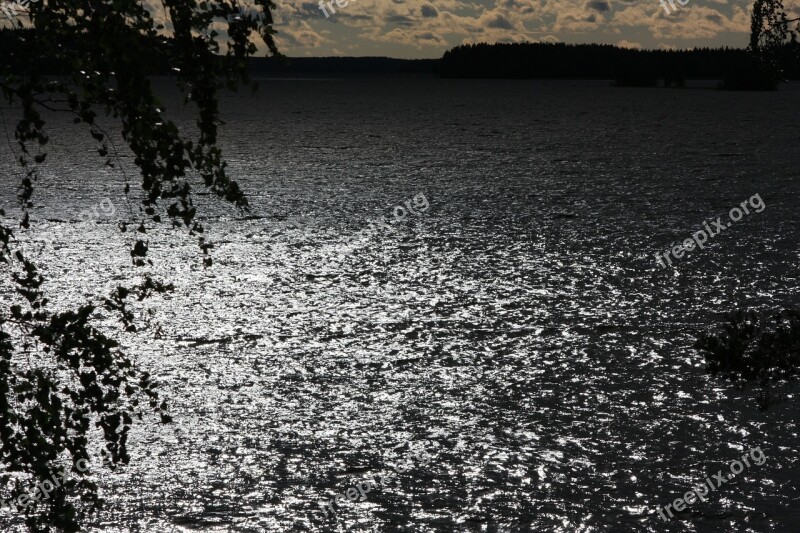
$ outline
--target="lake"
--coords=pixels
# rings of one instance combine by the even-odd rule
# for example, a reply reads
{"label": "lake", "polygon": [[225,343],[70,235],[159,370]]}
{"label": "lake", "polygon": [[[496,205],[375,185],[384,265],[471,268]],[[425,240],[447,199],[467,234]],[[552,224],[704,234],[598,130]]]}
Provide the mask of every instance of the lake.
{"label": "lake", "polygon": [[[681,90],[616,88],[599,81],[482,81],[422,79],[330,80],[262,80],[260,92],[224,95],[221,145],[253,208],[245,215],[205,194],[196,198],[208,238],[215,243],[213,268],[203,270],[195,239],[165,226],[148,230],[153,271],[175,282],[175,293],[140,305],[139,334],[118,334],[130,355],[155,376],[174,413],[172,425],[145,419],[131,431],[131,465],[99,477],[108,505],[90,531],[203,532],[362,531],[468,532],[555,531],[783,532],[796,530],[800,494],[797,385],[781,388],[787,400],[762,413],[752,391],[705,374],[703,357],[691,347],[696,337],[734,309],[776,310],[800,303],[798,288],[800,169],[800,83],[787,84],[778,93],[728,93],[701,86]],[[130,234],[118,232],[116,221],[137,219],[135,169],[127,151],[120,154],[121,167],[134,184],[132,204],[125,202],[121,169],[103,169],[90,136],[64,118],[52,117],[51,149],[35,194],[37,227],[17,233],[48,279],[46,289],[56,309],[108,293],[118,284],[137,279],[129,257]],[[763,465],[752,464],[702,501],[664,522],[657,511],[756,446],[767,456]],[[654,258],[758,193],[765,204],[665,269]],[[337,519],[322,519],[321,506],[371,475],[384,476],[399,462],[410,465],[395,481],[337,507]],[[0,143],[4,184],[0,205],[12,206],[17,170],[7,142]],[[186,128],[194,127],[165,80],[165,108]],[[107,200],[114,206],[81,225],[80,213]],[[97,319],[108,331],[119,332],[117,318],[98,311]],[[17,115],[4,111],[11,128]]]}

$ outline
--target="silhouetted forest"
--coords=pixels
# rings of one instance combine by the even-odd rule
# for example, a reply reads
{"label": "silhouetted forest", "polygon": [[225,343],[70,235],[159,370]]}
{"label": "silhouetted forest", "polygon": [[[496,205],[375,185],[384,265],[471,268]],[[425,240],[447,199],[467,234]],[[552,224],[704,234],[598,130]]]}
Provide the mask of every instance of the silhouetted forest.
{"label": "silhouetted forest", "polygon": [[[520,44],[492,44],[462,45],[446,52],[442,59],[422,59],[412,60],[381,57],[250,58],[248,64],[251,74],[259,76],[342,77],[441,76],[447,78],[500,78],[523,79],[542,78],[609,79],[622,86],[656,86],[661,79],[667,85],[682,85],[685,79],[722,79],[752,78],[752,62],[745,50],[729,48],[706,48],[678,51],[625,49],[611,45],[591,44],[572,45],[560,43],[524,43]],[[0,34],[0,49],[4,55],[2,61],[23,66],[36,58],[34,44],[36,38],[32,30],[2,30]],[[783,63],[784,73],[788,79],[800,79],[800,44],[786,45]],[[166,56],[148,58],[152,74],[170,75]],[[46,70],[55,74],[65,74],[64,65],[52,64]],[[159,46],[170,47],[171,42],[162,40]]]}
{"label": "silhouetted forest", "polygon": [[[705,48],[675,51],[626,49],[611,45],[589,44],[571,45],[560,43],[524,43],[520,44],[481,44],[460,46],[446,52],[440,64],[441,77],[450,78],[506,78],[519,79],[542,78],[615,79],[619,85],[655,85],[660,78],[668,84],[681,84],[684,79],[722,79],[734,76],[749,63],[746,50],[727,48]],[[795,45],[787,46],[784,64],[785,73],[789,79],[800,79],[800,67],[797,60],[799,47]]]}

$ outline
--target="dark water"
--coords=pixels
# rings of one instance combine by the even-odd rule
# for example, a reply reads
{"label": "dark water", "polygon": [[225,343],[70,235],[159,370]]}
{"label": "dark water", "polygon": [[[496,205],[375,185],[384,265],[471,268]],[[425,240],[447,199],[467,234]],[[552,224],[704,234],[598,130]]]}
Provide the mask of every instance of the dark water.
{"label": "dark water", "polygon": [[[248,218],[204,195],[199,202],[214,249],[215,267],[203,272],[193,239],[157,228],[150,235],[152,259],[177,285],[174,297],[154,300],[142,333],[122,338],[138,362],[158,377],[175,413],[174,425],[139,424],[131,440],[132,465],[100,480],[109,505],[91,531],[420,531],[581,531],[797,531],[799,498],[797,385],[782,389],[788,400],[765,412],[758,411],[753,393],[704,374],[702,357],[691,348],[695,335],[738,306],[767,310],[798,304],[799,85],[788,85],[779,93],[740,94],[701,90],[613,89],[603,82],[365,81],[269,81],[258,94],[225,97],[223,147],[254,208]],[[41,224],[25,247],[42,258],[54,306],[67,305],[134,278],[125,237],[110,222],[129,217],[118,171],[102,170],[88,135],[56,121],[50,158],[37,195]],[[757,193],[765,205],[665,270],[653,258]],[[758,445],[767,457],[666,523],[656,511]],[[341,494],[367,476],[388,474],[396,462],[424,449],[431,461],[425,467],[415,464],[394,483],[366,494],[366,502],[341,504],[337,522],[319,519],[319,501]],[[430,208],[352,242],[347,238],[422,192]],[[78,213],[108,197],[116,214],[81,226]],[[8,147],[1,144],[3,183],[14,183]],[[177,110],[177,98],[166,97],[167,112]],[[14,193],[6,184],[2,203],[10,204]],[[131,160],[123,154],[123,168],[135,175]],[[56,229],[57,243],[41,241]],[[98,315],[111,330],[115,318]]]}

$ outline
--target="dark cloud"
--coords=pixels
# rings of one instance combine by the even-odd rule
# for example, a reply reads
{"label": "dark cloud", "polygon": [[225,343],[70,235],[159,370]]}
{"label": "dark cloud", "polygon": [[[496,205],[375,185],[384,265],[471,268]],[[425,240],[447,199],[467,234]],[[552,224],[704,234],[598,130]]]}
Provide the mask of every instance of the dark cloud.
{"label": "dark cloud", "polygon": [[593,9],[599,12],[605,12],[610,11],[610,3],[606,0],[592,0],[588,2],[587,6],[589,9]]}
{"label": "dark cloud", "polygon": [[513,29],[513,25],[503,15],[497,14],[495,17],[488,21],[487,26],[491,28],[506,29]]}
{"label": "dark cloud", "polygon": [[422,5],[421,12],[422,16],[426,18],[434,18],[438,16],[438,12],[435,7],[434,7],[429,4]]}
{"label": "dark cloud", "polygon": [[421,33],[416,36],[418,39],[425,40],[430,40],[439,42],[441,39],[440,37],[431,32],[423,32],[425,33]]}
{"label": "dark cloud", "polygon": [[417,22],[413,18],[403,15],[391,15],[387,17],[386,22],[390,24],[394,24],[402,26],[412,26]]}

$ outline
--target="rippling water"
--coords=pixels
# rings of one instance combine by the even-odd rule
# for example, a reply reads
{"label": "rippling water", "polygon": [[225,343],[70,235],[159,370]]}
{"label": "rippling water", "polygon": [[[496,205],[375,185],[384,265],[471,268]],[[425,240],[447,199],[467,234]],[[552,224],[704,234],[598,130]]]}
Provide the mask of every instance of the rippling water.
{"label": "rippling water", "polygon": [[[109,506],[92,525],[91,531],[232,531],[559,531],[797,531],[799,489],[797,386],[783,390],[789,400],[761,413],[752,392],[704,375],[702,357],[690,348],[696,335],[738,305],[769,310],[797,304],[800,85],[789,85],[776,94],[733,94],[700,89],[665,90],[613,89],[600,82],[269,80],[258,93],[225,97],[223,108],[227,123],[221,143],[254,208],[248,217],[206,196],[199,198],[208,235],[215,244],[213,268],[203,271],[193,239],[156,227],[149,234],[154,269],[174,279],[175,294],[148,302],[140,334],[122,337],[139,364],[157,376],[176,416],[173,425],[139,424],[131,438],[132,465],[100,479]],[[90,138],[66,123],[53,123],[51,154],[39,186],[36,230],[21,234],[28,252],[40,258],[55,307],[77,302],[134,278],[126,242],[112,222],[130,216],[117,171],[101,170]],[[655,511],[757,445],[768,457],[665,524]],[[756,193],[766,205],[665,270],[653,258]],[[432,458],[426,467],[413,466],[394,483],[369,493],[365,502],[341,504],[337,521],[320,520],[319,504],[422,449]],[[351,242],[373,220],[422,192],[430,209]],[[117,212],[87,227],[77,224],[80,211],[109,197]],[[9,147],[2,144],[3,183],[14,183]],[[50,245],[41,237],[56,230],[65,237]],[[10,206],[14,188],[5,185],[0,199]],[[177,98],[169,93],[166,110],[178,110]],[[123,168],[135,175],[131,159],[123,154]],[[111,331],[115,318],[97,314]]]}

